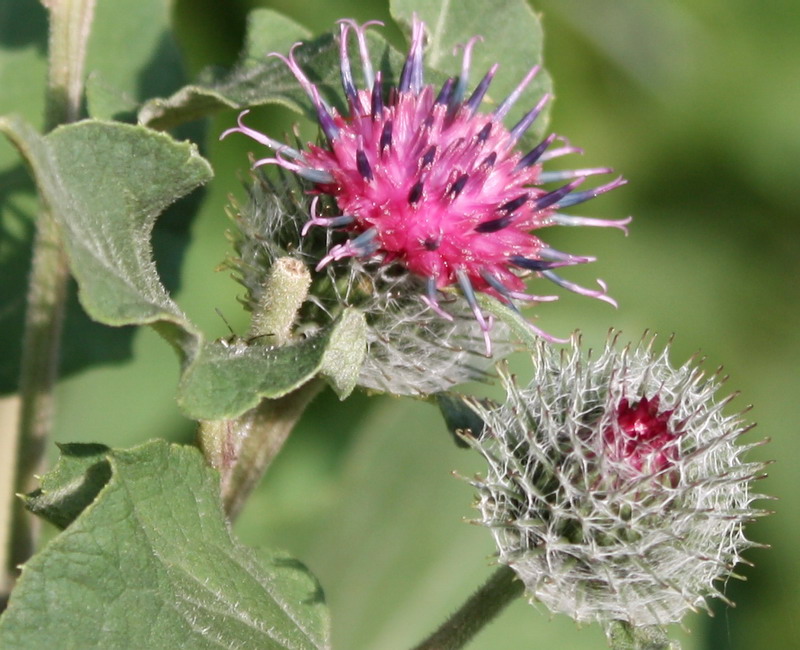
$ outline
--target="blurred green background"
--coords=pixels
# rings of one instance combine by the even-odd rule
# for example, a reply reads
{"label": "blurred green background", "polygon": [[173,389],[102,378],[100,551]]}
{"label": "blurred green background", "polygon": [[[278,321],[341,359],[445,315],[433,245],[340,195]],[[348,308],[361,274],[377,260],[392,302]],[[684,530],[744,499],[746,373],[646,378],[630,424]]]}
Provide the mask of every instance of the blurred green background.
{"label": "blurred green background", "polygon": [[[548,232],[548,241],[570,252],[598,255],[599,261],[568,276],[586,283],[602,276],[620,305],[619,310],[574,295],[536,310],[540,327],[562,336],[578,326],[592,345],[600,345],[611,326],[635,341],[646,328],[674,338],[675,363],[702,349],[710,370],[724,363],[730,391],[741,390],[738,405],[755,404],[749,416],[759,424],[748,441],[770,436],[773,443],[756,451],[753,457],[779,459],[757,488],[780,499],[762,504],[776,513],[749,527],[749,537],[773,547],[747,553],[756,568],[740,568],[748,582],[731,581],[724,589],[737,608],[715,605],[716,617],[690,616],[676,633],[686,649],[800,648],[800,555],[800,474],[793,465],[800,456],[798,380],[800,304],[798,238],[800,144],[800,4],[793,0],[758,3],[739,0],[535,0],[545,28],[545,62],[556,84],[551,127],[587,151],[575,166],[613,165],[630,184],[585,205],[579,213],[597,217],[635,216],[628,239],[616,231],[576,229]],[[235,527],[246,544],[283,547],[308,564],[321,581],[332,609],[335,648],[351,650],[405,648],[420,640],[490,574],[492,543],[489,532],[462,522],[469,515],[473,489],[450,473],[470,474],[481,469],[476,459],[452,445],[434,408],[414,401],[357,395],[342,405],[328,394],[315,402]],[[59,390],[58,441],[94,441],[126,447],[156,436],[190,442],[194,427],[178,413],[173,397],[178,368],[173,353],[153,332],[142,330],[132,336],[133,358],[65,378]],[[216,135],[235,121],[231,112],[207,123],[205,151],[214,166],[217,179],[205,190],[203,206],[190,226],[191,240],[179,267],[178,303],[212,338],[229,334],[216,308],[240,331],[246,320],[235,300],[239,287],[215,268],[227,253],[225,205],[230,192],[240,195],[249,146],[243,139],[218,144]],[[311,0],[251,1],[177,0],[171,15],[190,79],[207,65],[231,65],[239,49],[247,11],[254,7],[275,7],[320,33],[342,16],[390,21],[386,2]],[[525,647],[599,648],[606,644],[599,626],[578,627],[568,619],[518,601],[469,647],[482,650]],[[260,109],[257,117],[279,134],[298,118],[279,109]],[[1,3],[0,21],[11,21],[14,1]],[[520,376],[528,372],[524,357],[513,362]],[[159,55],[170,59],[175,53],[162,42]],[[133,16],[129,29],[149,33]],[[389,24],[388,33],[400,45],[400,32]]]}

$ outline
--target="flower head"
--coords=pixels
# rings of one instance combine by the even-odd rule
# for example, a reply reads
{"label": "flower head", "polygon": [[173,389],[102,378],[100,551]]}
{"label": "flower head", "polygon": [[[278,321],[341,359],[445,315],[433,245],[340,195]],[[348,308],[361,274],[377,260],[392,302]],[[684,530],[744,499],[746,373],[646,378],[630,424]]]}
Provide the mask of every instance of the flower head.
{"label": "flower head", "polygon": [[529,385],[521,389],[505,370],[501,374],[507,394],[506,404],[496,407],[475,400],[471,406],[484,422],[484,431],[463,438],[489,462],[487,476],[471,481],[479,493],[480,522],[491,529],[498,547],[499,561],[513,567],[531,595],[556,612],[566,613],[579,621],[624,621],[637,626],[678,622],[688,610],[706,606],[706,597],[724,598],[715,583],[731,575],[744,550],[754,545],[744,537],[743,524],[760,513],[750,505],[760,496],[752,492],[751,480],[761,472],[764,464],[743,462],[741,456],[748,447],[735,442],[748,428],[740,416],[723,413],[728,400],[717,401],[718,375],[707,378],[691,362],[676,369],[669,364],[668,347],[660,354],[653,353],[651,341],[617,351],[612,340],[598,358],[584,358],[575,340],[571,351],[559,354],[542,341],[534,356],[535,376]]}
{"label": "flower head", "polygon": [[[367,353],[357,382],[361,387],[397,395],[423,396],[451,389],[454,385],[473,380],[486,380],[490,361],[483,353],[483,335],[466,301],[455,295],[448,304],[449,320],[444,320],[418,299],[425,286],[420,278],[410,273],[397,261],[387,265],[376,259],[353,259],[329,263],[321,273],[313,273],[309,298],[300,310],[297,334],[306,335],[332,324],[346,307],[355,307],[364,314],[366,321]],[[246,203],[233,202],[228,212],[236,227],[229,233],[235,251],[225,264],[247,291],[241,302],[250,310],[258,308],[270,270],[279,258],[290,256],[309,264],[318,258],[319,247],[330,238],[330,231],[319,230],[301,238],[300,232],[306,222],[307,203],[303,190],[292,178],[273,179],[254,172]],[[503,355],[512,351],[508,327],[499,321],[492,329],[493,348]]]}
{"label": "flower head", "polygon": [[[613,303],[601,282],[599,290],[583,288],[560,277],[555,268],[594,261],[589,257],[572,256],[549,247],[532,232],[551,225],[613,226],[624,230],[628,220],[610,221],[563,215],[560,210],[587,200],[622,184],[622,178],[589,190],[575,190],[590,175],[609,172],[606,168],[544,173],[541,166],[546,160],[577,150],[569,146],[550,147],[557,140],[554,134],[525,154],[515,146],[548,101],[547,95],[510,129],[503,124],[504,117],[539,70],[533,67],[516,89],[489,114],[479,110],[498,67],[493,66],[468,97],[466,88],[474,39],[465,46],[461,76],[448,79],[440,89],[424,83],[422,56],[425,25],[415,18],[409,54],[395,86],[387,84],[381,71],[374,72],[365,37],[365,28],[349,20],[341,21],[341,77],[348,110],[344,115],[328,105],[292,55],[282,57],[313,103],[325,141],[298,151],[246,126],[240,116],[238,126],[223,133],[240,132],[273,149],[276,155],[258,160],[255,165],[273,163],[296,173],[313,185],[315,194],[333,197],[332,214],[321,214],[319,201],[314,201],[303,234],[313,225],[346,230],[350,238],[331,247],[318,263],[318,269],[340,258],[379,259],[383,265],[397,261],[423,282],[422,300],[433,312],[448,320],[452,315],[439,304],[440,292],[450,287],[460,288],[483,332],[489,354],[491,320],[481,312],[474,292],[485,292],[512,306],[516,300],[536,302],[553,298],[525,293],[525,276],[538,274],[570,290]],[[357,38],[366,89],[356,89],[347,48],[351,33]],[[543,184],[561,180],[570,181],[554,189],[544,189]]]}

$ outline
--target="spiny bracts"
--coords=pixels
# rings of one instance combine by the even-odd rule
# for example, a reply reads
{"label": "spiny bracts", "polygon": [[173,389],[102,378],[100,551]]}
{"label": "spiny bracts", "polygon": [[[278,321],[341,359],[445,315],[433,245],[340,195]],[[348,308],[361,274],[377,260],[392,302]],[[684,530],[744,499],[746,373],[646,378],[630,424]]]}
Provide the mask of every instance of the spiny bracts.
{"label": "spiny bracts", "polygon": [[729,399],[718,399],[720,375],[705,376],[692,361],[674,369],[668,358],[669,347],[656,354],[651,337],[619,351],[612,339],[597,358],[585,357],[576,338],[570,351],[557,351],[543,341],[534,352],[534,379],[522,388],[502,365],[499,371],[508,397],[501,406],[474,399],[468,403],[484,423],[483,431],[463,434],[463,439],[489,463],[486,475],[469,480],[478,492],[479,523],[489,527],[496,541],[499,562],[512,566],[532,598],[544,603],[552,611],[569,615],[578,621],[626,622],[635,626],[662,625],[680,621],[688,610],[707,609],[706,597],[725,599],[722,582],[731,576],[744,550],[756,545],[745,537],[744,524],[766,511],[755,509],[752,481],[763,473],[764,464],[741,459],[751,445],[737,444],[737,439],[750,428],[739,414],[725,413]]}

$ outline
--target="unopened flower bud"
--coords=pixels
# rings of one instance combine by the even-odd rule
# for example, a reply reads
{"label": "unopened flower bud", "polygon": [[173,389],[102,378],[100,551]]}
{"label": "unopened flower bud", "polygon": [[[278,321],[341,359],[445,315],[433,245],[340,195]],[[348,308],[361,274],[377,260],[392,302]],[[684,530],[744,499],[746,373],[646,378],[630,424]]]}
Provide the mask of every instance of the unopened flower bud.
{"label": "unopened flower bud", "polygon": [[731,576],[745,549],[756,545],[744,536],[744,523],[764,512],[754,508],[752,482],[763,471],[763,463],[743,462],[742,455],[751,445],[736,445],[738,437],[749,429],[739,414],[726,414],[727,399],[719,400],[720,375],[705,376],[692,361],[676,369],[669,363],[668,349],[654,353],[652,338],[637,346],[617,350],[612,339],[597,358],[583,356],[577,340],[563,353],[542,342],[534,352],[534,380],[522,388],[502,365],[499,371],[508,397],[500,407],[476,400],[469,403],[484,423],[481,433],[462,437],[488,461],[487,475],[470,481],[478,489],[479,522],[491,529],[497,544],[499,561],[512,567],[526,586],[529,595],[555,612],[565,613],[579,621],[623,621],[634,626],[662,625],[679,621],[688,610],[707,608],[707,597],[725,598],[717,582]]}

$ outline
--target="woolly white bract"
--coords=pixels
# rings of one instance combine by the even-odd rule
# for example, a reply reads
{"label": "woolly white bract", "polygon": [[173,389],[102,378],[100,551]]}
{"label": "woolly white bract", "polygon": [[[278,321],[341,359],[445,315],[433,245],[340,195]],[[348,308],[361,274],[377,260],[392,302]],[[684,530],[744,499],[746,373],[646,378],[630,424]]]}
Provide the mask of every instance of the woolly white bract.
{"label": "woolly white bract", "polygon": [[741,551],[755,545],[744,537],[744,523],[761,513],[750,505],[759,496],[752,492],[751,481],[764,468],[762,463],[744,463],[741,456],[750,446],[736,445],[736,438],[749,429],[740,414],[728,415],[723,411],[729,399],[718,401],[719,373],[706,377],[692,361],[676,369],[669,364],[668,348],[656,354],[652,338],[618,351],[612,338],[599,358],[583,357],[577,340],[561,354],[543,341],[534,352],[535,377],[527,387],[520,388],[502,365],[499,370],[508,397],[503,405],[495,407],[473,399],[469,404],[485,423],[482,433],[462,437],[488,461],[487,475],[470,481],[478,490],[479,523],[492,529],[500,562],[513,567],[530,595],[555,612],[567,614],[579,621],[626,621],[637,626],[678,622],[688,610],[707,608],[706,597],[725,598],[718,585],[742,559]]}

